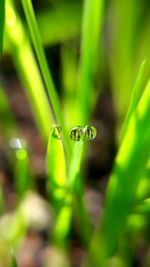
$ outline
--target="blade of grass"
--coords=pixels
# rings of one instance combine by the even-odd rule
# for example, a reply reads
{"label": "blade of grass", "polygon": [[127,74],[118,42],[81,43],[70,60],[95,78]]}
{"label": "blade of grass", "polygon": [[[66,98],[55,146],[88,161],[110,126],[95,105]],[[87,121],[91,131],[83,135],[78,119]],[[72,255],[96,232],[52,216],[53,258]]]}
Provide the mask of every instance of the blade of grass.
{"label": "blade of grass", "polygon": [[[90,255],[91,259],[87,265],[87,266],[91,266],[90,264],[94,262],[94,266],[105,266],[106,260],[114,253],[119,241],[121,235],[125,229],[128,215],[133,208],[134,202],[136,198],[136,194],[138,185],[144,171],[145,170],[149,155],[150,139],[150,126],[149,122],[150,114],[150,80],[149,80],[143,93],[138,105],[136,109],[131,116],[129,122],[128,129],[118,152],[116,159],[115,164],[107,189],[105,201],[104,212],[101,226],[98,232],[97,231],[91,245],[91,251]],[[101,255],[99,254],[101,250]]]}
{"label": "blade of grass", "polygon": [[[122,122],[122,119],[126,113],[126,111],[130,102],[131,94],[131,87],[134,82],[135,72],[134,72],[136,48],[137,41],[138,35],[135,33],[140,33],[137,30],[137,22],[139,18],[140,14],[140,9],[139,4],[133,0],[132,1],[128,0],[121,2],[118,0],[112,0],[109,6],[109,22],[108,20],[109,25],[108,30],[110,26],[114,31],[108,31],[108,37],[110,41],[108,45],[108,51],[107,51],[110,67],[110,72],[113,94],[113,98],[114,100],[118,123]],[[121,37],[123,33],[124,38]]]}
{"label": "blade of grass", "polygon": [[80,232],[82,239],[84,247],[88,247],[90,242],[91,236],[91,226],[90,222],[89,217],[85,208],[85,206],[83,200],[83,182],[81,174],[81,166],[83,155],[84,145],[83,141],[80,141],[75,144],[74,152],[72,160],[69,171],[69,175],[68,186],[70,192],[74,195],[75,195],[76,200],[77,212],[78,214],[81,231]]}
{"label": "blade of grass", "polygon": [[15,180],[15,190],[18,197],[18,200],[21,201],[21,200],[24,195],[31,187],[32,181],[31,176],[29,173],[29,158],[27,149],[23,143],[23,141],[18,138],[16,139],[15,140],[16,144],[15,153],[15,172],[14,176]]}
{"label": "blade of grass", "polygon": [[76,125],[78,114],[77,116],[77,112],[70,112],[70,109],[71,111],[73,106],[76,111],[78,107],[77,104],[76,80],[77,62],[77,54],[75,48],[75,44],[73,43],[67,42],[61,46],[61,76],[63,92],[62,91],[63,103],[63,107],[67,128],[70,129],[75,125]]}
{"label": "blade of grass", "polygon": [[64,150],[61,138],[61,127],[60,129],[58,125],[53,125],[50,132],[47,150],[46,162],[47,180],[47,189],[48,195],[51,199],[51,196],[54,204],[54,208],[61,206],[65,195],[66,189],[66,184],[67,180],[66,175],[66,166]]}
{"label": "blade of grass", "polygon": [[89,122],[89,119],[91,111],[90,107],[91,93],[93,87],[93,83],[94,75],[96,67],[98,53],[99,39],[102,26],[103,10],[104,1],[102,0],[85,0],[84,3],[84,9],[82,27],[81,53],[81,56],[79,70],[79,74],[78,97],[80,114],[79,119],[81,126],[83,123],[83,125]]}
{"label": "blade of grass", "polygon": [[142,88],[145,76],[145,65],[146,61],[144,60],[141,65],[137,76],[133,90],[133,91],[129,107],[127,114],[125,118],[123,126],[121,130],[120,140],[120,144],[121,143],[126,133],[128,126],[128,125],[131,115],[134,111],[139,101],[140,97],[142,93]]}
{"label": "blade of grass", "polygon": [[47,62],[44,52],[37,23],[32,4],[30,0],[22,0],[22,3],[30,31],[33,43],[37,56],[44,81],[45,82],[48,93],[52,106],[57,121],[59,125],[61,125],[64,131],[64,137],[65,149],[69,158],[70,158],[71,152],[70,144],[68,141],[68,137],[66,133],[66,128],[65,126],[61,108],[56,90],[53,83],[52,79]]}
{"label": "blade of grass", "polygon": [[9,47],[9,51],[12,57],[14,64],[22,82],[25,90],[36,122],[39,130],[43,139],[47,142],[49,134],[50,125],[52,124],[53,120],[47,97],[43,85],[34,55],[30,44],[28,40],[27,35],[24,29],[24,27],[11,1],[9,1],[7,5],[6,12],[6,20],[7,24],[6,31],[6,41]]}
{"label": "blade of grass", "polygon": [[68,227],[69,227],[66,223],[66,218],[68,218],[68,214],[70,214],[70,206],[69,209],[67,204],[66,206],[66,195],[68,196],[67,192],[66,191],[67,180],[66,175],[66,167],[65,156],[62,142],[61,137],[61,128],[57,125],[53,125],[50,132],[47,150],[46,162],[47,182],[47,191],[50,202],[52,199],[52,202],[54,210],[54,214],[56,223],[55,222],[54,228],[52,232],[52,241],[53,241],[55,245],[64,247],[66,242],[66,237],[65,233],[68,232]]}
{"label": "blade of grass", "polygon": [[[69,233],[71,224],[71,220],[73,213],[72,204],[73,206],[73,201],[74,197],[76,198],[76,202],[79,215],[82,239],[85,247],[88,247],[91,235],[91,229],[89,220],[83,201],[83,186],[80,174],[81,163],[83,150],[83,141],[76,143],[72,159],[69,170],[69,174],[67,188],[68,188],[66,196],[64,200],[64,204],[58,217],[56,223],[54,230],[54,232],[55,232],[61,236],[64,243],[66,244],[67,240],[66,240]],[[77,182],[78,184],[78,189],[77,186]]]}
{"label": "blade of grass", "polygon": [[3,46],[3,38],[4,28],[5,14],[5,0],[0,0],[0,55],[1,57]]}

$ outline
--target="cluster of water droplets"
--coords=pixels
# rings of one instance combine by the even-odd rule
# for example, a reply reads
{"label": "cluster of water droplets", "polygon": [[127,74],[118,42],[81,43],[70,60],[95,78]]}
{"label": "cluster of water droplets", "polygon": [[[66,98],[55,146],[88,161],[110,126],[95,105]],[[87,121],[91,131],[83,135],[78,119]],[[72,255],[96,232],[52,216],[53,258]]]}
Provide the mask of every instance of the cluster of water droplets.
{"label": "cluster of water droplets", "polygon": [[75,141],[88,140],[92,140],[96,137],[97,133],[96,129],[95,127],[86,125],[85,127],[80,126],[76,126],[71,130],[70,135],[71,140]]}

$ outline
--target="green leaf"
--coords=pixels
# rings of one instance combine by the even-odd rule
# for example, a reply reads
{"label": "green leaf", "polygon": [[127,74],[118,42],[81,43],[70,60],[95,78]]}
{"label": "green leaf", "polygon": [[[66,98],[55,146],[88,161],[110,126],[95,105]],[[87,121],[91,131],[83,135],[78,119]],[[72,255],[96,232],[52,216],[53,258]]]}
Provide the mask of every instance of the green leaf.
{"label": "green leaf", "polygon": [[13,61],[15,67],[18,74],[23,85],[32,111],[37,125],[40,133],[46,143],[49,135],[49,129],[53,122],[53,116],[49,104],[43,83],[31,45],[28,39],[28,37],[23,24],[13,5],[11,0],[9,0],[7,4],[6,13],[7,24],[6,29],[6,42],[9,47],[9,51]]}
{"label": "green leaf", "polygon": [[141,65],[137,76],[133,90],[133,91],[129,108],[126,116],[124,122],[121,132],[121,135],[120,142],[122,141],[126,133],[128,126],[129,121],[131,116],[135,109],[138,104],[140,97],[142,93],[143,84],[145,76],[145,65],[146,61],[144,60]]}
{"label": "green leaf", "polygon": [[91,109],[91,104],[90,99],[91,101],[91,95],[93,84],[93,80],[95,72],[97,60],[98,52],[98,48],[100,44],[100,34],[102,27],[103,9],[104,1],[102,0],[84,0],[84,9],[82,27],[81,53],[81,56],[79,70],[79,79],[78,92],[78,96],[80,115],[79,119],[81,125],[84,124],[88,123]]}
{"label": "green leaf", "polygon": [[106,198],[105,202],[105,206],[103,223],[102,232],[104,244],[106,245],[106,254],[110,256],[113,252],[118,242],[120,236],[125,228],[127,217],[133,206],[134,201],[136,197],[136,193],[139,182],[146,167],[147,162],[149,157],[150,139],[150,126],[149,122],[150,114],[150,82],[149,80],[137,107],[132,114],[128,125],[128,129],[124,138],[122,144],[116,157],[115,166],[108,185]]}
{"label": "green leaf", "polygon": [[61,108],[59,101],[58,95],[54,85],[50,71],[48,65],[44,51],[37,23],[34,11],[31,0],[22,0],[22,3],[26,17],[31,35],[33,43],[37,56],[44,81],[47,88],[48,94],[49,95],[56,118],[57,122],[61,125],[64,131],[64,138],[65,148],[68,156],[69,158],[71,153],[70,146],[70,145],[68,141],[68,137],[66,133],[66,128],[65,126]]}
{"label": "green leaf", "polygon": [[52,198],[54,204],[54,208],[60,205],[61,206],[65,195],[66,189],[66,184],[67,180],[66,175],[66,164],[64,150],[61,138],[61,127],[57,125],[53,125],[50,132],[47,150],[46,162],[47,180],[47,189],[49,197],[53,197]]}
{"label": "green leaf", "polygon": [[136,199],[136,195],[138,186],[146,167],[147,162],[149,157],[150,139],[150,126],[149,122],[150,114],[150,80],[149,80],[138,104],[131,116],[128,124],[128,128],[125,135],[122,143],[116,157],[114,168],[109,181],[107,188],[105,199],[103,216],[101,220],[102,222],[98,231],[96,231],[91,243],[91,246],[88,261],[86,266],[105,266],[108,259],[110,257],[115,253],[117,247],[121,236],[124,232],[126,228],[127,220],[128,216],[133,210],[134,202]]}

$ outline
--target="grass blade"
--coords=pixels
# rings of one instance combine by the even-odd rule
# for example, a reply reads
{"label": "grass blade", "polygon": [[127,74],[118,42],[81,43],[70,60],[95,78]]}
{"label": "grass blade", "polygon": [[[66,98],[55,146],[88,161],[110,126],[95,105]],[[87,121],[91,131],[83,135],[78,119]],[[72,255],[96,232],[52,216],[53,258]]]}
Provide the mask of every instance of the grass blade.
{"label": "grass blade", "polygon": [[84,9],[82,29],[81,52],[81,56],[79,70],[79,76],[78,97],[80,114],[79,118],[81,125],[84,124],[88,123],[89,120],[91,103],[90,102],[91,96],[91,92],[93,85],[93,80],[97,61],[99,38],[102,26],[103,8],[104,1],[102,0],[85,0],[84,3]]}
{"label": "grass blade", "polygon": [[3,39],[4,27],[5,13],[5,0],[0,0],[0,55],[1,57],[3,46]]}
{"label": "grass blade", "polygon": [[67,182],[66,173],[66,167],[65,156],[62,142],[61,137],[61,129],[58,125],[54,125],[51,129],[48,143],[46,160],[47,182],[47,188],[48,196],[53,205],[54,210],[54,214],[56,223],[55,223],[52,235],[53,242],[58,245],[61,246],[65,246],[66,238],[66,231],[68,234],[68,229],[69,225],[65,223],[67,222],[66,217],[70,216],[70,206],[68,209],[68,203],[66,206],[66,199],[67,201],[66,195],[68,196],[67,192],[66,191]]}
{"label": "grass blade", "polygon": [[47,179],[48,177],[47,184],[47,189],[49,197],[53,199],[54,208],[56,208],[62,205],[62,201],[63,201],[66,190],[66,181],[67,183],[66,174],[66,166],[64,150],[61,138],[61,128],[57,125],[53,125],[50,132],[47,150],[46,163]]}
{"label": "grass blade", "polygon": [[[138,185],[142,174],[146,166],[147,161],[149,156],[150,138],[150,126],[149,122],[150,114],[150,80],[147,85],[136,109],[131,116],[127,131],[117,156],[115,166],[112,174],[110,180],[107,191],[105,207],[104,220],[102,230],[107,249],[107,255],[111,255],[125,226],[126,221],[128,214],[133,206],[133,202],[135,198]],[[140,157],[140,161],[137,165],[137,161]],[[126,188],[126,194],[124,191]]]}
{"label": "grass blade", "polygon": [[47,142],[49,134],[50,125],[53,121],[52,114],[49,105],[48,101],[40,74],[37,65],[31,46],[28,40],[27,35],[24,29],[24,27],[11,1],[9,1],[7,5],[6,14],[6,20],[7,24],[6,31],[6,41],[9,47],[9,51],[12,57],[15,66],[20,78],[25,90],[36,122],[40,133],[43,138],[43,140]]}
{"label": "grass blade", "polygon": [[64,131],[64,136],[65,148],[69,158],[71,153],[67,135],[65,130],[66,128],[65,126],[61,108],[60,105],[58,96],[52,80],[52,79],[48,66],[46,58],[44,52],[41,40],[39,31],[34,12],[32,5],[31,0],[22,0],[22,3],[27,20],[31,35],[33,43],[37,56],[41,70],[49,95],[56,119],[59,125],[61,125]]}
{"label": "grass blade", "polygon": [[122,141],[126,133],[128,126],[128,125],[131,115],[134,111],[139,101],[140,97],[142,93],[142,89],[143,83],[145,76],[145,65],[146,61],[143,61],[140,67],[135,83],[133,90],[133,91],[129,108],[124,122],[123,127],[121,131],[121,135],[120,142]]}
{"label": "grass blade", "polygon": [[18,198],[18,200],[21,200],[25,193],[30,189],[31,189],[31,184],[32,182],[31,177],[29,174],[29,158],[27,149],[23,143],[23,141],[18,138],[17,138],[12,141],[14,141],[16,145],[15,150],[15,172],[14,176],[15,180],[15,190],[17,194]]}
{"label": "grass blade", "polygon": [[[128,126],[128,129],[118,152],[116,159],[115,164],[107,189],[105,201],[104,212],[101,226],[98,232],[96,232],[91,244],[91,250],[89,254],[89,263],[88,261],[87,266],[93,265],[97,267],[100,266],[105,266],[107,258],[113,255],[118,244],[120,237],[124,231],[126,226],[127,219],[129,214],[133,209],[134,202],[136,198],[136,194],[139,183],[146,166],[149,157],[150,137],[150,126],[149,122],[150,114],[150,80],[147,84],[137,107],[131,116]],[[139,158],[141,160],[138,162]]]}

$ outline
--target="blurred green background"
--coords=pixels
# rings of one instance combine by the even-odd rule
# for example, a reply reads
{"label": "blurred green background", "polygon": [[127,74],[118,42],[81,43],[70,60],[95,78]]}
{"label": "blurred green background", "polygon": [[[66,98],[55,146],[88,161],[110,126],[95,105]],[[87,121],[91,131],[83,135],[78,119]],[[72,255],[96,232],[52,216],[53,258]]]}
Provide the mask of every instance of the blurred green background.
{"label": "blurred green background", "polygon": [[[150,2],[146,0],[104,0],[36,0],[32,1],[7,0],[0,3],[5,2],[5,15],[3,50],[0,60],[0,266],[39,267],[77,267],[81,266],[98,267],[150,267],[150,237],[149,233],[150,222],[149,218],[150,204],[149,198],[150,188],[150,115],[150,87],[147,83],[150,72]],[[94,126],[97,130],[97,137],[90,142],[74,143],[70,138],[70,130],[74,127],[79,125],[84,126],[88,124]],[[63,142],[55,140],[51,128],[54,122],[62,126],[62,134]],[[31,1],[35,13],[35,24],[32,10]],[[1,19],[4,12],[0,10]]]}

